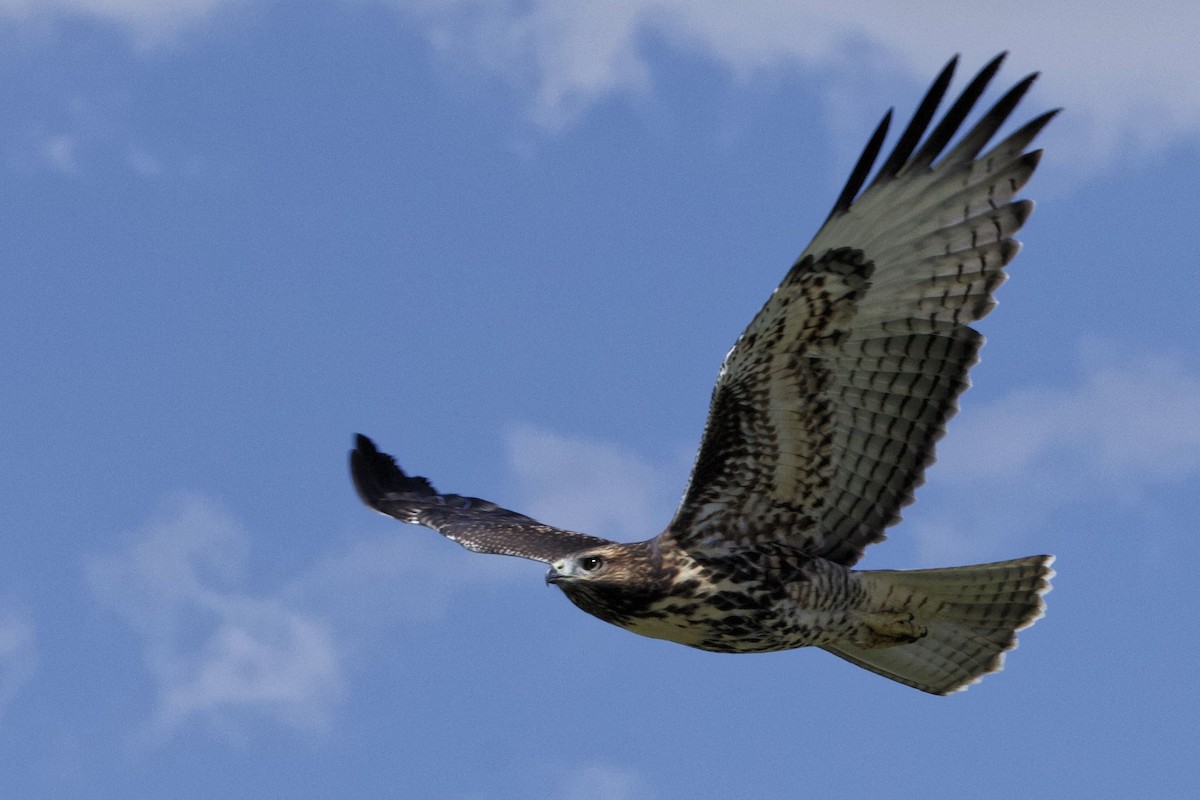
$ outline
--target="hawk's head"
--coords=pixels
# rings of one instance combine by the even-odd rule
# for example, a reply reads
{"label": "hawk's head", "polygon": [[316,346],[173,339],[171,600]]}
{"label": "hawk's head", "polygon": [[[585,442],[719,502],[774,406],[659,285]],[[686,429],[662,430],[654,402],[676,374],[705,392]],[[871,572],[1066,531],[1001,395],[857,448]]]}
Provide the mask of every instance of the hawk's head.
{"label": "hawk's head", "polygon": [[669,585],[658,550],[651,541],[629,544],[614,543],[573,553],[553,563],[546,575],[546,582],[557,586],[580,608],[602,619],[620,624],[620,618],[633,614],[666,591]]}

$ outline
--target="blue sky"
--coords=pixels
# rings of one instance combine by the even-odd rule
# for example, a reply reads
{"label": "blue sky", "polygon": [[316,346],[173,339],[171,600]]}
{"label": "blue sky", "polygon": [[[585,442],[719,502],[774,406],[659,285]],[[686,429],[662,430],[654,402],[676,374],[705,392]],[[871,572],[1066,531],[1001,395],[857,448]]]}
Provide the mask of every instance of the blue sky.
{"label": "blue sky", "polygon": [[[1196,321],[1200,100],[1194,3],[958,5],[918,3],[890,12],[870,5],[637,0],[609,4],[222,0],[0,0],[0,353],[0,454],[0,795],[32,798],[407,797],[635,800],[748,796],[1184,797],[1196,793],[1200,708],[1191,675],[1200,656],[1192,565],[1200,559],[1200,333]],[[997,311],[980,325],[990,343],[918,502],[863,567],[937,566],[1050,552],[1060,557],[1047,617],[1024,634],[1005,671],[950,699],[925,696],[814,651],[723,657],[631,635],[577,612],[531,562],[474,556],[428,532],[370,514],[350,490],[344,458],[357,430],[443,489],[489,498],[558,525],[632,541],[658,533],[682,491],[720,359],[822,221],[873,124],[890,104],[906,117],[943,61],[960,51],[968,74],[1002,48],[1013,52],[997,84],[1044,72],[1016,119],[1067,107],[1040,140],[1047,153],[1026,194],[1039,202]]]}

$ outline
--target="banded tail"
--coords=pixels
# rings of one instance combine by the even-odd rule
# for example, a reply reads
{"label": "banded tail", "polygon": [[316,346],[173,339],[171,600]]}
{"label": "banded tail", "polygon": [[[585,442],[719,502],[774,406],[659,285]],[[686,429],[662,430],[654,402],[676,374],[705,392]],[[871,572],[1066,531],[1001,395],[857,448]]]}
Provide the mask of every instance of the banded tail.
{"label": "banded tail", "polygon": [[926,635],[914,642],[879,648],[864,648],[846,644],[823,646],[827,651],[875,673],[926,692],[941,695],[959,691],[1003,667],[1005,652],[1017,646],[1016,632],[1033,624],[1044,613],[1043,595],[1051,589],[1053,556],[1042,555],[995,563],[942,569],[858,572],[858,576],[866,581],[870,601],[892,602],[899,608],[913,614],[916,622],[927,629]]}

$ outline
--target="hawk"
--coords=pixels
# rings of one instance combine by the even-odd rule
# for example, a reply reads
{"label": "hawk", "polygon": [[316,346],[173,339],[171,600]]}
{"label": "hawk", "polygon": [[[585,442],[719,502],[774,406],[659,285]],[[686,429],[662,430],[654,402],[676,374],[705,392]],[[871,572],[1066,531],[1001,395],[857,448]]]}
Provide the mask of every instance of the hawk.
{"label": "hawk", "polygon": [[431,528],[472,551],[521,557],[549,564],[546,579],[580,609],[627,630],[709,651],[747,653],[815,646],[883,676],[931,694],[948,695],[999,669],[1021,630],[1042,616],[1053,556],[1042,555],[974,566],[898,571],[852,570],[867,545],[881,541],[921,482],[984,339],[968,325],[988,313],[1019,243],[1012,238],[1029,216],[1034,203],[1013,198],[1035,170],[1042,151],[1025,149],[1058,110],[1041,114],[982,152],[1036,78],[1036,72],[1014,85],[953,145],[951,141],[1001,65],[1003,53],[987,64],[929,130],[956,67],[957,56],[939,74],[891,151],[867,185],[890,123],[890,110],[875,130],[821,229],[732,347],[721,366],[694,469],[677,512],[661,534],[642,542],[622,543],[546,525],[482,499],[438,492],[426,478],[408,475],[361,434],[349,462],[356,491],[367,506],[399,520]]}

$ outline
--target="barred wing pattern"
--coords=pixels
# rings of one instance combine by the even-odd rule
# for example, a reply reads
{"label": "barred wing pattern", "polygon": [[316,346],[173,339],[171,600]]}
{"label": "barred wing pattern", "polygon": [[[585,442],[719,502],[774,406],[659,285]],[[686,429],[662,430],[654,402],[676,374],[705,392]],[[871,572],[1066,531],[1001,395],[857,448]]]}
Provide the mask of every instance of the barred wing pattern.
{"label": "barred wing pattern", "polygon": [[439,494],[425,477],[408,477],[396,464],[392,457],[379,451],[370,439],[360,434],[356,438],[356,448],[350,453],[350,468],[356,490],[364,503],[372,509],[405,522],[429,527],[471,551],[520,557],[550,563],[576,552],[611,543],[609,540],[547,526],[521,514],[502,508],[489,501],[452,494]]}
{"label": "barred wing pattern", "polygon": [[867,545],[881,540],[920,483],[977,356],[983,337],[967,326],[995,307],[992,295],[1020,246],[1013,238],[1033,208],[1031,201],[1012,201],[1037,166],[1041,151],[1024,150],[1056,111],[1037,116],[983,155],[979,155],[1037,76],[1031,74],[1005,94],[945,155],[941,155],[1001,64],[1002,54],[980,72],[917,149],[953,74],[956,58],[940,74],[871,184],[859,195],[878,154],[890,120],[890,111],[872,137],[825,224],[726,357],[717,382],[697,462],[680,507],[664,535],[687,549],[746,548],[765,541],[782,542],[848,566],[856,562]]}

